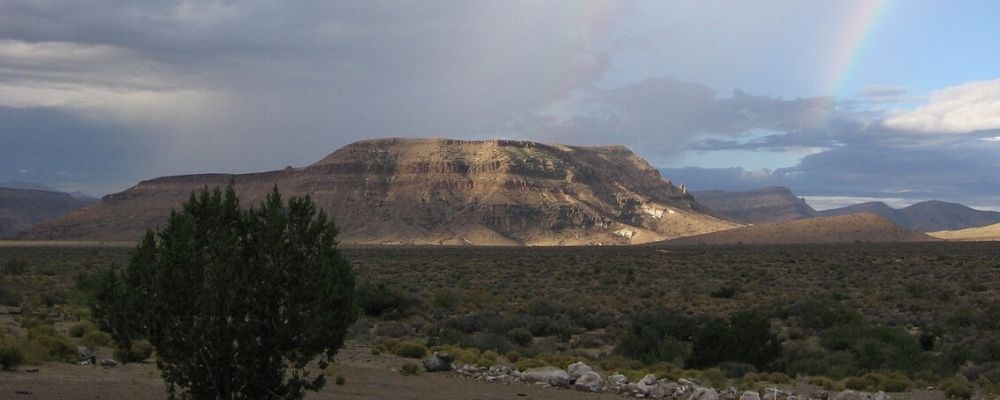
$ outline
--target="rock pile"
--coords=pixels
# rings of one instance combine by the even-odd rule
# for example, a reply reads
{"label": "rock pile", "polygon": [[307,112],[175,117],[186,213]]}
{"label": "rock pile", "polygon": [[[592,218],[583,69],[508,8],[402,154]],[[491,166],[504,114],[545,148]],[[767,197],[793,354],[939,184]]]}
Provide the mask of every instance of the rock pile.
{"label": "rock pile", "polygon": [[634,382],[630,382],[628,378],[620,373],[604,377],[582,361],[569,365],[566,370],[552,366],[528,369],[524,371],[519,371],[511,365],[502,365],[486,367],[452,364],[454,358],[446,353],[436,353],[424,361],[425,369],[429,372],[453,371],[460,376],[485,382],[509,384],[516,383],[536,384],[548,387],[572,389],[587,392],[602,392],[615,393],[629,397],[680,400],[882,400],[891,400],[885,392],[869,393],[847,390],[834,394],[823,391],[816,391],[806,394],[799,394],[775,388],[771,388],[761,391],[741,391],[731,388],[721,391],[711,387],[702,386],[694,381],[683,379],[672,381],[668,379],[657,379],[655,375],[649,374]]}

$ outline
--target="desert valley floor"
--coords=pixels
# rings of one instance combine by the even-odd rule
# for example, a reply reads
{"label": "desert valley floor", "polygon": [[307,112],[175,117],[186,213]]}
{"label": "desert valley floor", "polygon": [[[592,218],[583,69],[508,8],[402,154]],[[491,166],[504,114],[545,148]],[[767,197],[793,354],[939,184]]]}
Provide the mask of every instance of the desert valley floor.
{"label": "desert valley floor", "polygon": [[[447,374],[400,375],[401,366],[421,360],[393,355],[393,346],[411,342],[497,349],[474,353],[472,362],[505,362],[505,358],[557,365],[581,359],[608,373],[613,369],[639,374],[660,368],[706,380],[717,379],[708,372],[635,364],[616,355],[615,349],[632,316],[653,309],[667,309],[682,315],[726,316],[741,310],[756,310],[769,318],[785,345],[813,340],[800,305],[823,299],[826,305],[856,313],[873,326],[914,331],[935,331],[934,347],[925,354],[927,372],[914,371],[905,376],[906,392],[893,394],[894,398],[941,398],[942,392],[921,390],[937,384],[940,359],[958,345],[967,348],[994,341],[1000,301],[1000,248],[996,243],[927,242],[894,244],[852,243],[831,245],[635,246],[585,247],[360,246],[343,248],[367,293],[380,293],[399,303],[378,312],[365,312],[352,329],[349,343],[333,366],[327,388],[306,398],[618,398],[610,394],[589,394],[522,384],[487,384]],[[113,263],[127,263],[130,244],[104,245],[66,242],[57,244],[5,242],[0,248],[0,264],[8,265],[13,259],[25,265],[24,271],[3,277],[6,287],[24,295],[21,310],[52,321],[57,331],[66,334],[82,312],[88,285]],[[128,364],[109,369],[51,361],[26,363],[13,372],[0,372],[0,398],[47,398],[86,399],[95,398],[161,398],[165,396],[153,362]],[[752,388],[778,385],[816,387],[806,373],[787,372],[793,378],[780,384],[736,378],[717,383]],[[4,315],[0,328],[16,337],[25,335],[25,314]],[[505,325],[498,331],[497,323],[516,324],[524,321],[528,339],[519,342]],[[843,378],[855,375],[852,370],[832,368],[823,372],[834,377],[833,387],[843,388]],[[836,358],[819,354],[815,361],[832,363]],[[96,347],[99,355],[110,356],[112,349]],[[333,376],[344,376],[346,384],[335,385]],[[815,367],[786,365],[787,371]]]}

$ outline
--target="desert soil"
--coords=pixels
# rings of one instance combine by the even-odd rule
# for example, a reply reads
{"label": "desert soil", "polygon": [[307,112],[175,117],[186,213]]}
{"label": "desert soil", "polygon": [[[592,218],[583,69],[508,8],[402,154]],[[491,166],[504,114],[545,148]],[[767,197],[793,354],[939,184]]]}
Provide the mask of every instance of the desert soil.
{"label": "desert soil", "polygon": [[[418,361],[387,355],[372,356],[368,347],[348,346],[339,353],[330,373],[327,386],[318,393],[309,393],[305,399],[538,399],[623,399],[613,394],[595,394],[523,384],[497,384],[481,382],[445,373],[422,373],[416,376],[403,376],[397,371],[404,363],[418,363]],[[0,399],[70,399],[74,400],[111,399],[166,399],[164,385],[153,363],[121,365],[110,369],[61,363],[49,363],[39,366],[23,366],[14,371],[0,372]],[[333,384],[337,375],[343,376],[347,382],[343,385]],[[38,372],[27,372],[37,367]]]}

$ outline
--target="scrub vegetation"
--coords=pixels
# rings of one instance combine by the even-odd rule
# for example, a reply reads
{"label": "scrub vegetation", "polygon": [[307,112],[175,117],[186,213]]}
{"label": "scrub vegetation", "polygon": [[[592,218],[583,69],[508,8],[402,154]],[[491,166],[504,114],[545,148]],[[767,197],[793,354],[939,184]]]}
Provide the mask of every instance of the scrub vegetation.
{"label": "scrub vegetation", "polygon": [[[957,398],[999,391],[1000,370],[1000,248],[990,243],[859,244],[784,246],[597,247],[525,248],[369,246],[342,249],[358,276],[359,319],[349,331],[348,340],[371,345],[373,353],[390,353],[417,358],[442,350],[454,352],[458,362],[483,366],[512,362],[520,368],[548,365],[565,366],[581,359],[607,372],[618,371],[635,378],[651,372],[661,377],[699,379],[708,384],[753,388],[776,384],[808,384],[832,390],[843,389],[898,391],[934,386]],[[89,319],[87,299],[96,279],[112,264],[127,261],[128,249],[0,248],[0,266],[16,259],[18,273],[3,276],[4,290],[22,310],[20,327],[4,333],[0,346],[20,348],[27,363],[61,359],[59,340],[78,344],[94,328],[87,326],[72,329],[62,319]],[[36,330],[34,337],[53,337],[57,340],[30,339],[31,328],[54,322],[55,330]]]}

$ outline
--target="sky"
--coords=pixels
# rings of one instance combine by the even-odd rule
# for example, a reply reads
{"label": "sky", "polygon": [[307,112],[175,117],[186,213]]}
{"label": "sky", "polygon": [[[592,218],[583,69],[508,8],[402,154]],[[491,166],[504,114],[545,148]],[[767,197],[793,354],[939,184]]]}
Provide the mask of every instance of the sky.
{"label": "sky", "polygon": [[856,199],[883,199],[899,206],[932,198],[985,208],[1000,209],[1000,40],[1000,6],[993,1],[879,0],[612,1],[602,0],[378,1],[0,0],[0,181],[35,181],[61,190],[100,195],[124,190],[142,180],[167,175],[213,172],[242,173],[305,166],[354,141],[380,137],[510,138],[577,145],[624,144],[664,172],[665,176],[692,189],[742,190],[782,184],[820,209]]}

